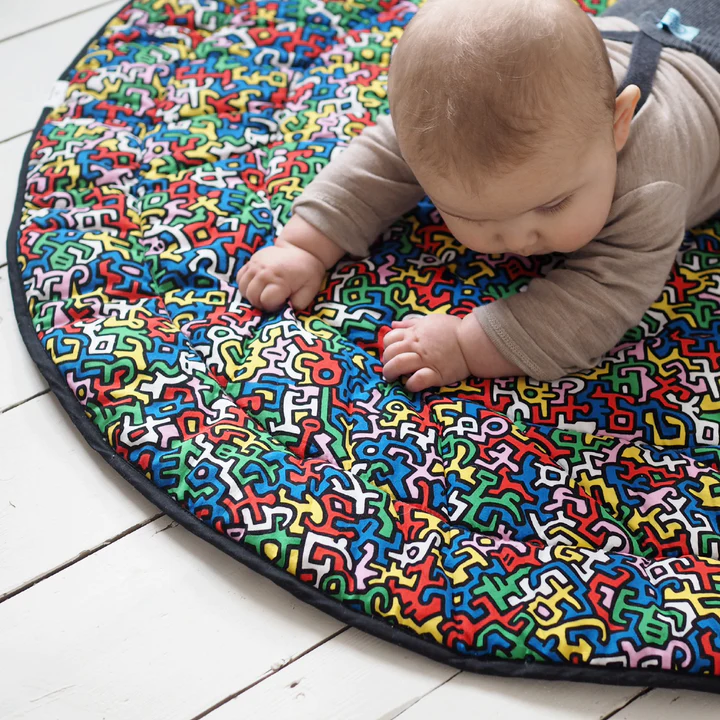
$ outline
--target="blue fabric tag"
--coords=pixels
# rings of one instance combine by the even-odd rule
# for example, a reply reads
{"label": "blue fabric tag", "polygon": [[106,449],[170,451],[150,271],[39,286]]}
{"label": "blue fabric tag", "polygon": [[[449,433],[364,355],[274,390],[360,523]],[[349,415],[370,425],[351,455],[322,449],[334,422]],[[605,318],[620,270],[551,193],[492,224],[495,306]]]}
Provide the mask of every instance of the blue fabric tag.
{"label": "blue fabric tag", "polygon": [[669,8],[663,18],[657,24],[657,29],[667,29],[676,37],[682,40],[689,42],[693,40],[699,33],[699,29],[694,27],[681,24],[681,14],[675,8]]}

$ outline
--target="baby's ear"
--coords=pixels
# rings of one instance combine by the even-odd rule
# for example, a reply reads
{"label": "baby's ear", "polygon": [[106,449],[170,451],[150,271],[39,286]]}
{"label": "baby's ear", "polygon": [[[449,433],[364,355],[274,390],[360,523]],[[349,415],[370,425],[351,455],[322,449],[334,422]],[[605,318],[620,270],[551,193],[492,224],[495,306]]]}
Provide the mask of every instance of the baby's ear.
{"label": "baby's ear", "polygon": [[628,85],[616,99],[614,119],[614,132],[616,152],[620,152],[626,143],[629,136],[630,128],[634,113],[641,96],[641,92],[638,86],[634,85]]}

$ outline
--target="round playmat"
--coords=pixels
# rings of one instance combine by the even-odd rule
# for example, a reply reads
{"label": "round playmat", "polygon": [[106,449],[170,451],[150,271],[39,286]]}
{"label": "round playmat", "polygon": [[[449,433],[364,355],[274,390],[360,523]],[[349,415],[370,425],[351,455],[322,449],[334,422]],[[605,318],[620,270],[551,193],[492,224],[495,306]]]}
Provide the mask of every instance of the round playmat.
{"label": "round playmat", "polygon": [[10,272],[18,321],[29,350],[75,425],[116,470],[171,517],[302,599],[370,633],[464,669],[510,675],[720,690],[720,223],[688,232],[661,298],[595,369],[549,383],[523,378],[476,380],[415,394],[381,376],[380,341],[392,322],[410,313],[468,314],[474,306],[516,293],[559,258],[477,255],[454,240],[427,199],[393,225],[364,259],[341,260],[308,310],[262,313],[240,297],[234,275],[253,252],[274,241],[301,189],[349,141],[388,110],[385,81],[391,50],[417,6],[404,0],[256,0],[134,0],[113,17],[63,74],[30,142],[9,243]]}

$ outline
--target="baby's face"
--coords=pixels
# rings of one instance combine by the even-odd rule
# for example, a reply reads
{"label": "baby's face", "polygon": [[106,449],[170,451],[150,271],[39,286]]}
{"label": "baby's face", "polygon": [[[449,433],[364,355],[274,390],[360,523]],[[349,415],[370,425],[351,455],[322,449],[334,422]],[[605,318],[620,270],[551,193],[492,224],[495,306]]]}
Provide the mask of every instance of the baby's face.
{"label": "baby's face", "polygon": [[532,161],[509,173],[482,183],[480,191],[470,194],[460,181],[442,179],[431,172],[424,172],[421,162],[411,166],[418,180],[439,211],[453,235],[465,246],[479,253],[513,253],[525,256],[555,252],[570,253],[589,243],[605,225],[613,199],[616,178],[617,160],[615,147],[606,136],[588,141],[585,147],[558,149],[543,160]]}

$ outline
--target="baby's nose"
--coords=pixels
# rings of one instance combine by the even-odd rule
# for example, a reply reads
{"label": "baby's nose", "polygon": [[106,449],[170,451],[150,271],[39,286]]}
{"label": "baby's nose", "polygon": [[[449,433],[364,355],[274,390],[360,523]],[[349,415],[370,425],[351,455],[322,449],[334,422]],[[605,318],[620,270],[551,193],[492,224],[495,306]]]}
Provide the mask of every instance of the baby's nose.
{"label": "baby's nose", "polygon": [[535,231],[526,232],[506,233],[501,236],[502,243],[507,247],[509,252],[515,253],[526,256],[532,253],[537,244],[538,236]]}

